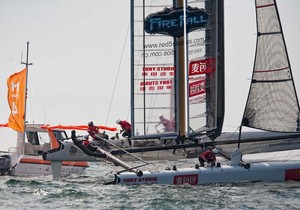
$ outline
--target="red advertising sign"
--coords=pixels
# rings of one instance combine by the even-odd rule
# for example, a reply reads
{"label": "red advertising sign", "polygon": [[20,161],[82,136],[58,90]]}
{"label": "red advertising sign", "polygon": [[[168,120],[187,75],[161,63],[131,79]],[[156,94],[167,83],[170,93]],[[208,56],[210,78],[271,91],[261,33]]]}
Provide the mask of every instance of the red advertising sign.
{"label": "red advertising sign", "polygon": [[191,97],[203,94],[206,92],[205,86],[206,88],[206,84],[205,80],[200,80],[195,82],[189,83],[189,97]]}
{"label": "red advertising sign", "polygon": [[204,60],[199,60],[191,61],[189,64],[189,76],[204,74],[207,74],[213,72],[215,69],[215,59],[213,58],[209,58]]}
{"label": "red advertising sign", "polygon": [[175,72],[175,66],[146,66],[148,67],[143,67],[141,72],[142,74],[137,77],[137,82],[139,82],[135,85],[139,85],[139,91],[154,91],[169,92],[172,90]]}
{"label": "red advertising sign", "polygon": [[285,180],[289,180],[300,181],[300,169],[298,168],[296,169],[289,169],[285,171]]}
{"label": "red advertising sign", "polygon": [[191,174],[189,175],[180,175],[174,176],[174,185],[180,185],[184,184],[197,185],[198,183],[198,174]]}

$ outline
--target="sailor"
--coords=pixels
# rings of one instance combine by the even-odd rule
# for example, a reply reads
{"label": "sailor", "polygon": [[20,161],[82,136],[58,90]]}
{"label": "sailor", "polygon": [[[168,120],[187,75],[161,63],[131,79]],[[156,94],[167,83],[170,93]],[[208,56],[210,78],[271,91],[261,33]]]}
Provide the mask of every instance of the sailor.
{"label": "sailor", "polygon": [[100,133],[99,132],[99,128],[98,127],[94,125],[92,121],[91,121],[89,122],[88,123],[88,132],[90,136],[94,139],[96,139],[96,134]]}
{"label": "sailor", "polygon": [[[166,118],[162,115],[159,115],[159,120],[161,121],[157,122],[159,123],[155,125],[156,130],[157,128],[161,123],[164,127],[164,132],[171,132],[175,130],[175,121],[173,120],[175,120],[174,116],[172,120],[170,120]],[[164,145],[166,144],[166,140],[164,140]]]}
{"label": "sailor", "polygon": [[94,124],[91,120],[88,124],[88,129],[87,131],[92,138],[92,140],[91,142],[93,145],[100,146],[103,148],[109,149],[109,147],[106,141],[109,137],[105,132],[101,133],[100,132],[98,127],[94,125]]}
{"label": "sailor", "polygon": [[116,122],[116,124],[120,125],[121,127],[120,134],[121,132],[122,136],[127,138],[128,140],[129,145],[131,146],[131,124],[128,122],[127,121],[118,119]]}
{"label": "sailor", "polygon": [[92,144],[91,143],[89,140],[89,136],[87,135],[83,137],[83,141],[81,142],[83,146],[84,146],[88,149],[93,152],[96,151],[96,147]]}
{"label": "sailor", "polygon": [[155,125],[155,128],[159,126],[161,123],[164,127],[164,132],[174,131],[174,124],[175,126],[174,120],[170,120],[166,118],[163,115],[159,115],[159,120],[160,120],[158,124]]}
{"label": "sailor", "polygon": [[204,163],[207,162],[207,163],[211,163],[212,166],[214,166],[216,161],[216,157],[215,152],[218,150],[214,150],[211,146],[208,146],[206,151],[202,152],[199,156],[199,159],[200,167],[204,167]]}

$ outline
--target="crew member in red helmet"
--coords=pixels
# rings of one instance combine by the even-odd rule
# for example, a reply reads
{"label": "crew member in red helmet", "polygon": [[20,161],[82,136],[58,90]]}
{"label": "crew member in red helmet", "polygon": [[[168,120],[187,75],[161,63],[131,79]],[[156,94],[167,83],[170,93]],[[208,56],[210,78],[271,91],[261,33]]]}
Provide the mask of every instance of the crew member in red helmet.
{"label": "crew member in red helmet", "polygon": [[205,162],[210,163],[213,165],[215,165],[216,160],[216,156],[214,152],[212,147],[210,146],[206,147],[208,148],[207,150],[203,152],[199,155],[199,159],[200,167],[204,167],[204,164]]}
{"label": "crew member in red helmet", "polygon": [[125,120],[121,120],[119,118],[116,122],[117,124],[121,126],[121,128],[120,132],[122,135],[122,136],[127,138],[128,140],[129,145],[131,146],[131,124]]}

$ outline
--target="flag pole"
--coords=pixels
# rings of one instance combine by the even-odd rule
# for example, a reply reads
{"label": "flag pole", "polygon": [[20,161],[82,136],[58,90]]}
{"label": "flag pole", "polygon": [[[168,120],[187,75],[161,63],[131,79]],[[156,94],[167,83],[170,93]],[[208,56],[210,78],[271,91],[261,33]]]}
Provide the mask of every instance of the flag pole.
{"label": "flag pole", "polygon": [[21,60],[21,64],[24,64],[26,67],[26,75],[25,88],[24,92],[25,90],[24,105],[24,124],[23,137],[23,141],[22,154],[26,153],[25,152],[25,142],[26,126],[26,118],[27,102],[27,91],[28,75],[28,66],[33,64],[28,62],[29,54],[29,42],[27,42],[27,49],[26,58],[26,62],[22,62]]}

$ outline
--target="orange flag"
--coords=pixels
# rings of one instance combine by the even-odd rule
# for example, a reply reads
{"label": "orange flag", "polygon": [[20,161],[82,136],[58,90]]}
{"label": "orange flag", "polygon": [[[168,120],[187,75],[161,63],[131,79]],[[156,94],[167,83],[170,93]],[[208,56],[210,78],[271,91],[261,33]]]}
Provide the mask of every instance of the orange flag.
{"label": "orange flag", "polygon": [[26,67],[25,69],[10,76],[7,81],[8,91],[8,102],[10,107],[11,113],[9,117],[9,119],[8,126],[14,130],[24,132],[25,112],[25,102],[26,74]]}

